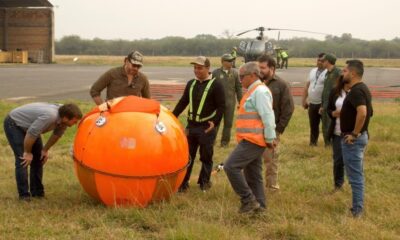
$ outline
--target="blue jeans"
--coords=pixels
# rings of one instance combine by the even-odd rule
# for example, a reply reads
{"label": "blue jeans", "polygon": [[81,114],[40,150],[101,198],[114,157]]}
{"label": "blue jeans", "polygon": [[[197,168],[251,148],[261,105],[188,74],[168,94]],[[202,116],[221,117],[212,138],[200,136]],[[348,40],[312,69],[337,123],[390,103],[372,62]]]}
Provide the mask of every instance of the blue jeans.
{"label": "blue jeans", "polygon": [[342,150],[341,141],[341,137],[336,135],[333,135],[332,141],[333,159],[333,168],[334,184],[335,188],[341,188],[344,182],[344,167]]}
{"label": "blue jeans", "polygon": [[364,184],[363,165],[364,151],[368,142],[368,136],[367,132],[363,132],[354,142],[353,144],[348,144],[344,142],[344,138],[341,139],[342,147],[343,159],[345,167],[352,190],[352,212],[355,213],[361,212],[363,208],[364,196]]}
{"label": "blue jeans", "polygon": [[14,153],[15,159],[15,171],[17,187],[20,198],[27,197],[31,196],[38,197],[44,196],[44,188],[42,182],[43,170],[43,166],[40,158],[43,146],[41,138],[39,136],[33,145],[32,148],[33,159],[30,165],[30,186],[28,183],[28,167],[21,166],[22,160],[19,158],[23,156],[24,148],[24,140],[26,133],[22,128],[18,127],[12,119],[8,115],[4,121],[4,131],[11,147]]}

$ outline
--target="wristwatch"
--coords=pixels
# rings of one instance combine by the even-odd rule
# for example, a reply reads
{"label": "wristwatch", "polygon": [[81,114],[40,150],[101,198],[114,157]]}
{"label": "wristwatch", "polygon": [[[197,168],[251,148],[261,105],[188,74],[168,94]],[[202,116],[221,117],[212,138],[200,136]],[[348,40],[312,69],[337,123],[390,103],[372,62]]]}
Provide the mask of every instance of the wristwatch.
{"label": "wristwatch", "polygon": [[352,132],[351,134],[354,138],[358,138],[361,134],[359,133],[355,134],[357,133]]}

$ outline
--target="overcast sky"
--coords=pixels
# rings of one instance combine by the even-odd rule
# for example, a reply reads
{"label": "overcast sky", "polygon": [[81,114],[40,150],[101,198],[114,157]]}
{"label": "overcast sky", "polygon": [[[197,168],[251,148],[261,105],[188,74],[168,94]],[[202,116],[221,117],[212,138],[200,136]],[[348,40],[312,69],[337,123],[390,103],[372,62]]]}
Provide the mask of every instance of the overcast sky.
{"label": "overcast sky", "polygon": [[[92,0],[48,0],[54,5],[55,21],[55,33],[56,39],[60,39],[64,36],[72,34],[91,39],[95,37],[106,39],[124,39],[128,40],[148,38],[157,39],[169,36],[179,36],[190,38],[200,34],[210,34],[220,37],[227,30],[232,33],[236,33],[261,26],[273,28],[286,28],[322,32],[339,36],[343,33],[351,33],[353,37],[368,40],[386,39],[390,40],[396,37],[400,37],[400,0],[384,0],[376,1],[354,0],[334,0],[330,1],[306,0],[247,0],[243,1],[213,0],[194,1],[190,0]],[[324,36],[293,32],[281,31],[281,39],[286,39],[294,36],[303,37],[310,37],[322,40]],[[270,31],[265,34],[271,38],[277,38],[278,32]],[[254,37],[258,34],[254,32],[244,35],[248,37]]]}

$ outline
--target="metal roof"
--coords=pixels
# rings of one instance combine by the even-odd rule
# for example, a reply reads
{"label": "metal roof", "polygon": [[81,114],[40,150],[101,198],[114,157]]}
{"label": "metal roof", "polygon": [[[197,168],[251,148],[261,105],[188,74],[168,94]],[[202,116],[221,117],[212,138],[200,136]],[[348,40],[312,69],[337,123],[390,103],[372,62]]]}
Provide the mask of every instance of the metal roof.
{"label": "metal roof", "polygon": [[53,7],[53,5],[47,0],[0,0],[0,8],[5,8],[24,7]]}

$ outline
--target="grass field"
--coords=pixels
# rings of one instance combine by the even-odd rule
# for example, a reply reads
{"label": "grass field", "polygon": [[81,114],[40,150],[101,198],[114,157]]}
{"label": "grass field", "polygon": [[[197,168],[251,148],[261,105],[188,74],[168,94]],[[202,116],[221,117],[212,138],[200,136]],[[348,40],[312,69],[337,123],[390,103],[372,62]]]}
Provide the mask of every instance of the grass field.
{"label": "grass field", "polygon": [[[77,64],[100,65],[120,65],[123,61],[125,56],[95,56],[83,55],[79,56],[73,55],[55,55],[55,62],[58,64]],[[187,66],[193,59],[193,57],[171,56],[144,56],[144,64],[147,66]],[[387,67],[400,68],[400,59],[362,59],[366,67]],[[310,67],[315,66],[315,58],[289,58],[289,67]],[[220,57],[211,57],[210,60],[212,66],[220,66]],[[344,66],[347,59],[338,59],[337,64],[340,67]],[[237,64],[241,64],[244,60],[240,56],[237,60]],[[72,61],[77,57],[77,61]]]}
{"label": "grass field", "polygon": [[[249,217],[238,214],[239,200],[232,190],[223,171],[216,174],[212,178],[214,185],[209,192],[203,193],[195,184],[199,169],[199,162],[197,158],[193,173],[190,192],[184,194],[177,194],[168,202],[154,204],[145,209],[125,208],[107,208],[90,198],[82,189],[74,173],[72,160],[69,153],[76,128],[69,129],[64,137],[51,151],[51,157],[45,167],[44,180],[47,198],[26,203],[18,201],[14,176],[14,164],[12,152],[8,146],[2,128],[0,134],[0,239],[179,239],[347,239],[400,239],[400,107],[399,101],[390,103],[376,103],[374,114],[370,126],[371,138],[367,148],[364,166],[366,179],[365,214],[361,219],[353,219],[348,212],[351,202],[351,187],[346,183],[343,191],[333,194],[331,149],[320,146],[314,148],[308,147],[308,121],[306,112],[297,106],[290,124],[281,140],[280,171],[280,179],[281,191],[272,193],[267,191],[268,209],[264,215]],[[227,149],[215,148],[215,163],[223,162],[232,150],[234,144],[232,139],[231,147]],[[10,109],[16,107],[15,103],[0,102],[0,120],[2,121]],[[92,107],[91,103],[80,102],[80,106],[86,111]]]}

